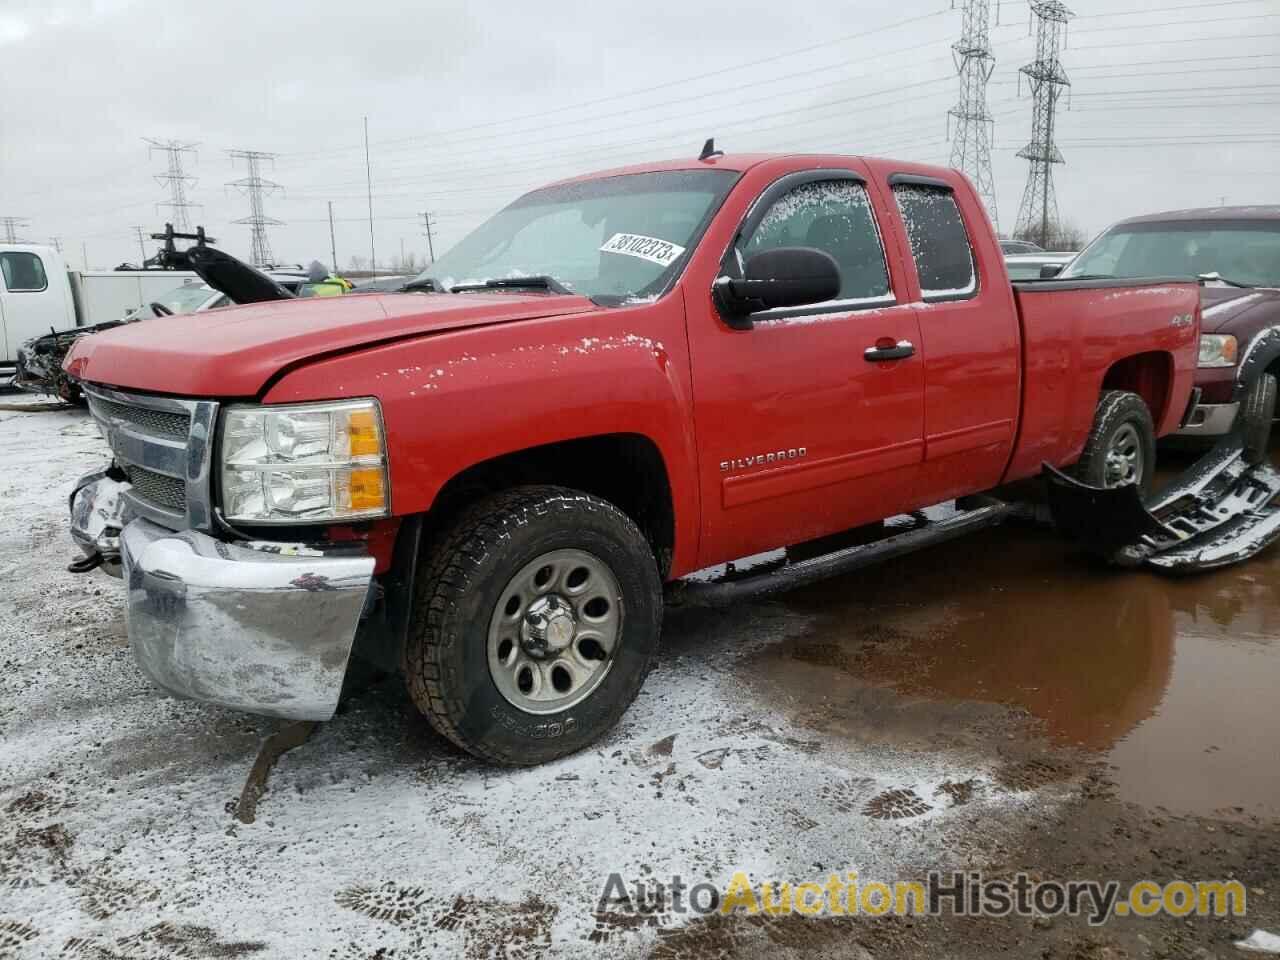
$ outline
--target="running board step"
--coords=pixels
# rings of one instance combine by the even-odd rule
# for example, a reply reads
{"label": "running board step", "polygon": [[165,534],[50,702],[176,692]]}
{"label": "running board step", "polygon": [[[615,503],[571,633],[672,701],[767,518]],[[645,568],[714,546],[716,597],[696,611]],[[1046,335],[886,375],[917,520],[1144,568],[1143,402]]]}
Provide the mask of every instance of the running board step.
{"label": "running board step", "polygon": [[885,521],[885,534],[871,541],[811,556],[803,545],[778,552],[758,565],[759,572],[738,572],[733,564],[698,572],[678,582],[670,592],[668,599],[671,604],[724,605],[743,599],[783,592],[860,569],[1002,523],[1019,509],[1016,505],[991,497],[966,497],[963,508],[950,502]]}

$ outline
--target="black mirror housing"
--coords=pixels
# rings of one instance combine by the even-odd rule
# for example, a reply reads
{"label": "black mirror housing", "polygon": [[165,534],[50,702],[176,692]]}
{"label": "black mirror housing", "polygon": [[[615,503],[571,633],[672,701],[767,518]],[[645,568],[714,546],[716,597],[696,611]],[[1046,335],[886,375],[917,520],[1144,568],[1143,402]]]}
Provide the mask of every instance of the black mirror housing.
{"label": "black mirror housing", "polygon": [[1063,271],[1065,264],[1043,264],[1040,271],[1040,279],[1052,279],[1057,277]]}
{"label": "black mirror housing", "polygon": [[749,314],[763,310],[809,305],[835,299],[841,287],[840,271],[834,259],[824,251],[806,247],[783,247],[758,253],[746,261],[743,279],[720,277],[715,283],[714,292],[717,303],[732,326],[750,327]]}

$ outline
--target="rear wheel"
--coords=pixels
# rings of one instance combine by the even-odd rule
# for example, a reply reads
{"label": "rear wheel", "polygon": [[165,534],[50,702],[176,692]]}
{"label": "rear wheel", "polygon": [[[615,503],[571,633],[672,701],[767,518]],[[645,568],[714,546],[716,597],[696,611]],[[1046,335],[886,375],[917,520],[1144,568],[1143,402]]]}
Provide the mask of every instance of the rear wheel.
{"label": "rear wheel", "polygon": [[1094,423],[1083,452],[1073,472],[1077,479],[1092,486],[1109,488],[1135,483],[1144,494],[1149,490],[1154,474],[1156,451],[1155,429],[1150,412],[1142,398],[1132,392],[1112,390],[1103,392],[1096,410]]}
{"label": "rear wheel", "polygon": [[634,523],[612,504],[566,487],[523,487],[488,498],[466,512],[430,552],[417,588],[416,605],[402,664],[411,697],[436,730],[462,748],[485,759],[512,764],[538,764],[581,749],[609,730],[633,701],[648,672],[660,632],[662,597],[657,565],[649,545]]}

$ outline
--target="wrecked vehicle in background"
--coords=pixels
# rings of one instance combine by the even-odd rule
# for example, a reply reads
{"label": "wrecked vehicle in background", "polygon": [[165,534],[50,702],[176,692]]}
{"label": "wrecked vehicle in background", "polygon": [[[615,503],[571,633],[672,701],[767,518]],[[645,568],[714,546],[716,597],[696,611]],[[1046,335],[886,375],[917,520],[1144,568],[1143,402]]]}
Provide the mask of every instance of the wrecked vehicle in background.
{"label": "wrecked vehicle in background", "polygon": [[[209,245],[202,228],[193,234],[175,233],[170,224],[165,234],[151,235],[165,242],[157,255],[146,261],[156,276],[168,278],[190,277],[187,282],[154,294],[155,298],[119,319],[52,332],[26,341],[18,348],[12,385],[28,392],[52,394],[70,402],[81,401],[80,389],[63,371],[62,364],[72,345],[81,338],[142,320],[210,310],[232,305],[298,296],[306,281],[304,273],[278,272],[264,273]],[[177,249],[174,240],[193,240],[195,245],[183,250]]]}
{"label": "wrecked vehicle in background", "polygon": [[195,279],[158,295],[157,299],[118,320],[67,329],[28,340],[18,350],[13,386],[31,392],[52,394],[69,401],[79,400],[79,392],[62,370],[62,363],[72,344],[80,338],[143,319],[215,309],[232,303],[226,295]]}
{"label": "wrecked vehicle in background", "polygon": [[637,695],[651,665],[662,621],[663,585],[723,562],[831,535],[946,501],[981,499],[985,505],[937,525],[940,536],[996,521],[1007,508],[977,495],[1050,466],[1069,467],[1090,489],[1150,485],[1157,437],[1176,431],[1189,405],[1199,343],[1199,287],[1193,282],[1117,279],[1010,284],[994,231],[970,182],[956,171],[911,163],[840,156],[723,156],[709,143],[700,157],[600,173],[534,190],[493,216],[400,293],[266,304],[110,331],[75,343],[65,366],[81,383],[115,459],[77,484],[70,503],[77,572],[97,568],[126,579],[129,640],[142,671],[173,694],[257,713],[318,721],[333,716],[353,649],[402,671],[412,700],[438,732],[469,752],[499,763],[536,764],[582,749],[610,730]]}
{"label": "wrecked vehicle in background", "polygon": [[[1061,278],[1168,276],[1197,277],[1202,280],[1202,321],[1199,364],[1195,382],[1196,404],[1177,437],[1213,441],[1229,433],[1240,409],[1241,398],[1233,397],[1246,348],[1260,332],[1280,324],[1280,205],[1190,209],[1130,218],[1108,228],[1060,274]],[[1279,359],[1265,371],[1280,376]]]}
{"label": "wrecked vehicle in background", "polygon": [[74,270],[69,267],[61,251],[56,246],[0,242],[0,386],[9,386],[13,376],[20,346],[35,336],[69,327],[117,320],[184,279],[197,280],[194,274],[148,265],[143,270],[127,265],[106,271]]}

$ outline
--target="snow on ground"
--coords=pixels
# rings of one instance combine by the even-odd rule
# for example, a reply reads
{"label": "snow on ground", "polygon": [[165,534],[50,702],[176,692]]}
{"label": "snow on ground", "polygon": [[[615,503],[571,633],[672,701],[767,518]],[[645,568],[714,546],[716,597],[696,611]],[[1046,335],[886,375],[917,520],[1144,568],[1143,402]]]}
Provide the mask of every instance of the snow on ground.
{"label": "snow on ground", "polygon": [[[997,786],[988,761],[947,748],[908,751],[860,744],[797,725],[752,694],[742,678],[752,654],[806,627],[808,619],[776,607],[670,620],[661,661],[619,729],[594,749],[541,768],[510,770],[475,762],[437,739],[391,680],[357,692],[335,719],[279,760],[250,824],[235,818],[236,801],[264,738],[285,724],[166,697],[147,683],[131,661],[123,619],[121,584],[99,573],[77,577],[64,570],[76,553],[65,532],[67,496],[76,477],[101,465],[105,449],[86,413],[20,400],[0,405],[0,921],[0,957],[429,957],[598,956],[644,956],[660,930],[614,924],[593,915],[607,877],[709,880],[723,888],[736,869],[755,879],[823,880],[829,871],[857,870],[863,878],[890,880],[934,868],[971,866],[982,849],[997,849],[1053,805],[1053,788],[1019,792]],[[967,783],[963,799],[939,787]]]}

